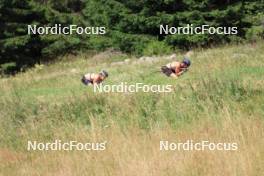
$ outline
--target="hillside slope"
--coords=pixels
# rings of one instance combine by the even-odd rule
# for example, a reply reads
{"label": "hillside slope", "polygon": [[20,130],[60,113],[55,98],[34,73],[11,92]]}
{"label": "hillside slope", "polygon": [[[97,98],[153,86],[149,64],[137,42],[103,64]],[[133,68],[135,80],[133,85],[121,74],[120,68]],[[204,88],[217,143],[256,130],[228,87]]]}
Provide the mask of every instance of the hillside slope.
{"label": "hillside slope", "polygon": [[[14,77],[0,79],[0,175],[64,175],[111,175],[251,175],[259,175],[263,173],[264,147],[264,44],[259,43],[255,46],[250,45],[226,46],[221,48],[195,51],[193,56],[191,69],[183,76],[175,80],[166,77],[158,72],[159,68],[170,61],[162,57],[152,61],[139,61],[135,58],[130,58],[126,62],[118,64],[113,63],[127,58],[127,56],[114,55],[110,57],[106,55],[92,59],[83,55],[61,61],[53,65],[45,66],[41,65]],[[111,74],[104,84],[119,84],[124,81],[130,84],[138,82],[146,84],[173,84],[173,92],[169,93],[94,93],[92,87],[86,87],[79,82],[82,74],[88,72],[98,72],[102,69],[106,69]],[[74,140],[83,141],[107,141],[107,149],[103,151],[27,151],[27,140],[35,140],[44,142],[53,141],[57,139],[64,141]],[[191,140],[197,141],[206,140],[218,142],[238,142],[238,151],[159,151],[159,140],[167,140],[173,142]]]}

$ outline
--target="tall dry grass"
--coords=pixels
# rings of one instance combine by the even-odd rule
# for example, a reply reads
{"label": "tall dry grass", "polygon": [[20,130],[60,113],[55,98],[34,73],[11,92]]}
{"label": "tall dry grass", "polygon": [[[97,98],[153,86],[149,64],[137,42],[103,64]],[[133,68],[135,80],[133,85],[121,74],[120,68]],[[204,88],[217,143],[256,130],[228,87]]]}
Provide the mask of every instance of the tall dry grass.
{"label": "tall dry grass", "polygon": [[[45,151],[17,152],[6,149],[1,151],[2,159],[3,175],[61,175],[65,176],[69,175],[125,175],[129,176],[140,175],[229,175],[238,175],[243,176],[254,175],[258,175],[264,172],[263,165],[264,144],[262,140],[264,136],[264,126],[263,122],[256,119],[237,120],[233,120],[229,113],[223,111],[223,120],[220,128],[209,121],[201,121],[187,129],[176,130],[172,130],[169,126],[165,129],[157,129],[149,132],[136,128],[132,128],[123,132],[116,126],[105,130],[94,128],[90,130],[77,129],[73,126],[68,126],[68,130],[72,132],[69,136],[65,137],[65,129],[61,128],[54,134],[56,137],[65,141],[74,139],[80,141],[108,141],[106,150],[102,152],[90,151],[72,151],[68,152],[52,151]],[[184,142],[187,140],[192,140],[198,142],[202,140],[207,140],[211,142],[238,142],[238,151],[232,151],[159,151],[159,144],[160,140],[167,140],[171,142]]]}

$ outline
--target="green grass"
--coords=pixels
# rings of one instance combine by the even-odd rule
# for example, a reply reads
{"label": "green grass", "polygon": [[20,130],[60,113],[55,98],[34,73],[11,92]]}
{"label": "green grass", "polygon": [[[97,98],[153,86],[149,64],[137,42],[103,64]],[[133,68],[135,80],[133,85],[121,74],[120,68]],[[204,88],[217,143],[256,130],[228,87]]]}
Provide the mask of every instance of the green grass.
{"label": "green grass", "polygon": [[[139,65],[127,64],[112,67],[108,64],[101,63],[93,67],[88,66],[94,61],[85,59],[75,62],[69,64],[61,62],[54,66],[45,66],[40,69],[33,69],[27,73],[23,73],[13,78],[8,79],[0,86],[5,90],[1,94],[2,99],[1,104],[9,108],[6,118],[12,118],[17,119],[14,115],[21,105],[26,106],[20,110],[19,114],[25,113],[30,116],[37,117],[42,116],[56,119],[56,117],[50,117],[50,113],[54,112],[67,120],[64,109],[65,106],[69,106],[79,119],[82,118],[80,114],[90,114],[94,116],[107,116],[119,123],[119,116],[128,116],[127,119],[134,119],[137,117],[136,123],[143,128],[150,128],[150,121],[155,124],[156,119],[160,118],[164,120],[169,120],[171,125],[188,123],[199,117],[205,111],[202,107],[207,105],[211,112],[216,112],[220,109],[222,104],[239,107],[245,102],[263,95],[263,83],[257,86],[255,81],[261,81],[264,71],[263,63],[262,45],[253,50],[247,46],[230,46],[223,48],[198,52],[192,59],[193,63],[190,71],[177,80],[173,80],[155,72],[160,66],[165,64],[167,61],[161,59],[158,63],[147,63]],[[141,82],[147,84],[173,84],[175,92],[166,95],[150,93],[137,93],[129,95],[124,95],[120,93],[114,93],[110,94],[104,93],[99,95],[92,92],[92,88],[83,86],[80,81],[81,73],[85,73],[88,70],[97,72],[104,68],[110,72],[110,77],[104,84],[117,84],[121,82],[126,82],[130,83]],[[246,52],[247,49],[248,60],[231,59],[233,52]],[[46,108],[47,114],[40,111],[39,104],[47,104]],[[31,107],[33,103],[35,107],[35,113],[31,112]],[[101,111],[90,111],[84,109],[101,109]],[[250,57],[257,52],[259,53],[258,57]],[[70,69],[76,69],[78,73],[72,73]],[[163,114],[167,114],[171,119],[166,119]],[[102,98],[100,102],[96,102],[98,97]],[[133,111],[129,105],[131,102],[133,105]],[[118,108],[118,113],[113,110]],[[14,102],[18,102],[18,104],[13,105]],[[123,104],[118,101],[122,100]],[[158,120],[158,123],[163,120]]]}
{"label": "green grass", "polygon": [[[74,129],[86,130],[101,129],[114,129],[118,127],[124,134],[132,128],[147,133],[153,133],[157,130],[165,130],[169,129],[179,132],[199,128],[201,123],[208,123],[219,129],[223,128],[228,116],[235,123],[239,124],[246,120],[260,120],[263,124],[264,110],[264,45],[260,43],[255,47],[249,45],[239,46],[227,46],[220,48],[196,51],[192,58],[191,70],[177,80],[168,78],[155,71],[159,70],[160,66],[165,64],[169,61],[161,58],[155,63],[131,64],[137,60],[132,58],[130,63],[119,66],[112,66],[108,59],[100,61],[96,60],[96,65],[92,59],[82,56],[74,61],[64,61],[51,65],[34,68],[25,73],[21,73],[14,77],[0,79],[0,147],[22,152],[26,150],[26,141],[31,138],[46,141],[59,137],[66,138],[75,134]],[[134,83],[139,82],[147,84],[172,84],[175,90],[171,93],[162,94],[138,92],[129,94],[115,93],[94,93],[91,87],[86,87],[81,84],[80,79],[82,74],[88,71],[98,72],[102,69],[106,69],[111,74],[104,84],[118,84],[122,82]],[[244,54],[234,57],[235,53]]]}

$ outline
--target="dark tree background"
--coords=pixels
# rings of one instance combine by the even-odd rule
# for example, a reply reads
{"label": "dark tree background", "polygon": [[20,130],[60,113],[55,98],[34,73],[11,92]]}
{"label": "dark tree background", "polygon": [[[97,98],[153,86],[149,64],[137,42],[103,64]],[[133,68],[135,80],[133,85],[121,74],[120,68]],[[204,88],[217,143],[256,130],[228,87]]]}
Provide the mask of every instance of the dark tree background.
{"label": "dark tree background", "polygon": [[[17,69],[28,67],[40,62],[55,59],[59,55],[80,50],[103,50],[109,47],[117,48],[125,52],[139,55],[143,54],[145,48],[155,42],[159,42],[166,46],[173,48],[186,48],[200,46],[207,46],[222,43],[247,41],[248,40],[252,41],[263,38],[264,34],[264,0],[243,0],[245,1],[231,0],[220,1],[214,0],[201,0],[197,1],[193,0],[60,0],[56,1],[50,0],[0,0],[0,63],[2,67],[7,63],[13,63]],[[51,26],[55,24],[60,24],[64,25],[75,24],[81,26],[107,26],[107,34],[103,36],[75,35],[27,35],[27,24],[35,24],[41,26]],[[159,34],[159,28],[160,24],[167,24],[170,26],[183,26],[187,24],[193,24],[197,26],[205,24],[213,26],[238,26],[239,32],[237,36],[229,35],[171,35],[163,36]]]}

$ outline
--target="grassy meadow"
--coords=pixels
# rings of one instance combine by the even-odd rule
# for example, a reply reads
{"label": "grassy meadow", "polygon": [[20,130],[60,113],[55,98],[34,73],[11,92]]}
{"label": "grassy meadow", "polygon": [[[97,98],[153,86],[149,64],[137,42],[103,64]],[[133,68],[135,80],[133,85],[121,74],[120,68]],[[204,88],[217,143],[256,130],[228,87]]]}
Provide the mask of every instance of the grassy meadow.
{"label": "grassy meadow", "polygon": [[[213,49],[196,49],[191,57],[192,65],[189,71],[178,79],[171,79],[158,72],[159,67],[171,61],[161,57],[154,61],[140,61],[136,58],[118,54],[99,54],[93,57],[81,54],[77,56],[66,56],[56,63],[48,65],[38,65],[26,72],[12,77],[0,79],[0,176],[15,175],[29,176],[46,175],[66,176],[81,175],[112,175],[137,176],[141,175],[166,176],[226,175],[245,176],[255,176],[264,174],[264,43],[258,43],[254,45],[229,45]],[[133,83],[139,82],[147,84],[173,84],[173,92],[169,93],[94,93],[92,87],[86,87],[79,81],[83,73],[90,72],[98,72],[102,69],[107,70],[110,75],[104,84],[118,84],[122,82]],[[74,140],[86,142],[93,142],[108,141],[106,151],[27,151],[27,140],[33,140],[44,142],[51,142],[57,139],[64,141]],[[197,141],[206,140],[213,142],[238,142],[238,151],[159,151],[159,140],[167,140],[173,142]],[[113,63],[126,59],[131,59],[120,65]],[[181,60],[183,55],[177,56]]]}

